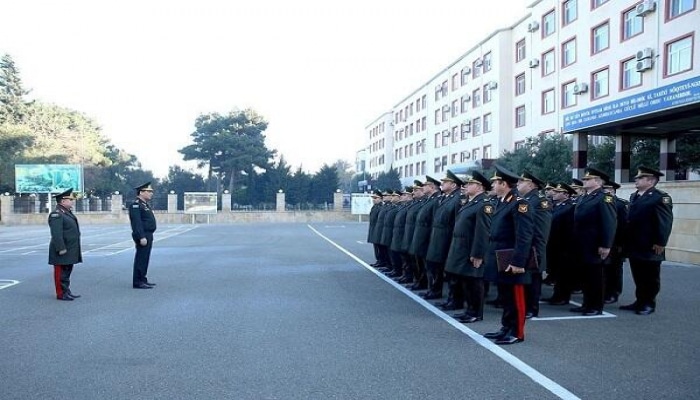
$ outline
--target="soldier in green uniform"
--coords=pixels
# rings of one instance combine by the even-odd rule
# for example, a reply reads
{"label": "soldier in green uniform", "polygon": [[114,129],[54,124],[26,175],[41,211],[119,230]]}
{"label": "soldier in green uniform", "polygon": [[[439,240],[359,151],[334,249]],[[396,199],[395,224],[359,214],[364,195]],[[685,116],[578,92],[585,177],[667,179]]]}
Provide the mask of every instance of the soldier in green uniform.
{"label": "soldier in green uniform", "polygon": [[152,289],[155,283],[149,282],[147,278],[147,274],[153,241],[153,235],[156,230],[156,220],[152,209],[148,202],[153,198],[153,189],[150,181],[135,188],[137,196],[130,204],[128,209],[132,232],[132,238],[135,244],[136,249],[133,267],[133,288],[138,289]]}
{"label": "soldier in green uniform", "polygon": [[641,166],[635,178],[635,187],[637,191],[631,195],[627,219],[627,245],[625,250],[628,257],[633,278],[636,288],[636,300],[632,303],[619,308],[634,311],[639,315],[648,315],[656,311],[656,297],[660,290],[660,269],[661,263],[665,258],[665,249],[669,239],[673,224],[672,199],[668,194],[656,188],[659,178],[664,175],[656,170]]}
{"label": "soldier in green uniform", "polygon": [[75,198],[72,188],[54,196],[57,203],[55,210],[49,214],[48,220],[51,236],[49,247],[49,256],[48,263],[54,266],[54,280],[57,300],[71,301],[82,296],[71,293],[70,284],[70,279],[74,264],[81,263],[82,259],[79,223],[72,211]]}

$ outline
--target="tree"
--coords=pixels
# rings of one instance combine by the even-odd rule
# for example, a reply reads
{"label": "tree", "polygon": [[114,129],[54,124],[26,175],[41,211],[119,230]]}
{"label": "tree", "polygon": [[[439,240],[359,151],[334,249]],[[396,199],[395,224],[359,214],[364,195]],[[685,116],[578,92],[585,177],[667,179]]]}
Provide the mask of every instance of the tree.
{"label": "tree", "polygon": [[589,165],[599,169],[614,178],[615,162],[615,150],[616,142],[614,137],[608,136],[603,139],[602,143],[598,145],[594,145],[590,137],[589,140],[587,159]]}
{"label": "tree", "polygon": [[524,170],[527,170],[540,179],[547,182],[568,182],[571,178],[572,144],[570,139],[562,135],[553,135],[545,137],[531,137],[527,139],[523,147],[517,149],[512,152],[505,152],[497,161],[497,162],[515,173],[521,174]]}
{"label": "tree", "polygon": [[313,186],[312,199],[316,204],[325,203],[333,203],[333,194],[339,187],[339,181],[336,168],[325,164],[321,168],[318,173],[313,176],[312,183]]}
{"label": "tree", "polygon": [[348,161],[339,159],[331,166],[336,169],[339,182],[339,188],[345,193],[349,193],[356,189],[357,185],[353,186],[353,179],[354,171],[351,164]]}
{"label": "tree", "polygon": [[291,204],[303,205],[311,202],[312,178],[309,174],[305,173],[300,166],[290,179],[287,187],[286,196],[286,201]]}
{"label": "tree", "polygon": [[0,60],[0,124],[7,123],[22,123],[26,114],[26,110],[30,102],[25,102],[23,97],[29,93],[23,86],[19,71],[10,55],[5,53]]}
{"label": "tree", "polygon": [[389,190],[394,190],[401,189],[402,187],[398,172],[397,170],[392,167],[386,172],[379,173],[375,180],[371,181],[371,185],[373,189],[377,189],[382,191]]}
{"label": "tree", "polygon": [[211,182],[212,174],[216,173],[221,180],[227,179],[230,192],[234,193],[234,180],[241,176],[242,171],[251,175],[254,166],[266,168],[276,152],[265,147],[263,133],[267,127],[267,122],[253,110],[247,109],[242,111],[234,110],[225,115],[214,113],[199,116],[196,120],[195,125],[196,130],[191,134],[194,143],[179,150],[186,160],[197,160],[200,168],[208,165],[207,181]]}
{"label": "tree", "polygon": [[10,124],[0,124],[0,192],[14,192],[14,166],[21,153],[32,144],[33,138],[26,126]]}
{"label": "tree", "polygon": [[263,200],[274,201],[276,194],[280,189],[287,193],[289,184],[291,176],[291,167],[286,162],[286,161],[282,155],[278,162],[267,169],[265,173],[261,177],[263,182],[261,191]]}

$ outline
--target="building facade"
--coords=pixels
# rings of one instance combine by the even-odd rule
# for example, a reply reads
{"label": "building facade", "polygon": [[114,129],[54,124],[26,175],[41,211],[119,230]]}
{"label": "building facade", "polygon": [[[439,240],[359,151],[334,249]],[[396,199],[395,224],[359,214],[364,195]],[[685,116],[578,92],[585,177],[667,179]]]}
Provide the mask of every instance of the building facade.
{"label": "building facade", "polygon": [[[653,134],[642,130],[654,116],[679,120],[675,133],[663,128],[659,137],[667,155],[674,156],[673,135],[684,132],[700,132],[700,121],[686,118],[680,112],[700,114],[700,47],[697,36],[700,19],[698,0],[539,0],[529,5],[528,14],[511,26],[494,32],[366,127],[365,134],[369,141],[365,151],[367,175],[372,177],[393,167],[397,169],[403,183],[407,184],[426,175],[441,177],[446,169],[461,166],[485,168],[503,152],[513,150],[535,135],[573,134],[576,154],[574,170],[585,168],[585,151],[589,136],[617,136],[619,158],[616,162],[624,172],[625,163],[625,136]],[[628,104],[633,99],[662,97],[664,92],[687,89],[684,99],[664,98],[662,105],[642,106],[640,102]],[[659,128],[653,124],[646,128]]]}

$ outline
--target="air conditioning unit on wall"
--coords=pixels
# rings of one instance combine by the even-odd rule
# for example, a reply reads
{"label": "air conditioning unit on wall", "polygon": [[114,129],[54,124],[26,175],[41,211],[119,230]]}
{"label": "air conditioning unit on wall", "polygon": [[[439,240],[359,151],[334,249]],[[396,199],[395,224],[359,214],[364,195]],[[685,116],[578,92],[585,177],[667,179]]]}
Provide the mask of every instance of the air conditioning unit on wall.
{"label": "air conditioning unit on wall", "polygon": [[579,94],[586,93],[588,90],[588,84],[586,83],[579,83],[575,84],[573,89],[573,93],[578,95]]}
{"label": "air conditioning unit on wall", "polygon": [[538,30],[539,28],[539,23],[536,21],[532,21],[528,24],[527,28],[528,32],[534,32]]}
{"label": "air conditioning unit on wall", "polygon": [[643,17],[648,14],[656,10],[656,2],[653,0],[647,0],[643,1],[637,5],[635,10],[636,16]]}
{"label": "air conditioning unit on wall", "polygon": [[529,61],[529,66],[530,68],[534,68],[538,67],[540,62],[538,58],[534,58]]}
{"label": "air conditioning unit on wall", "polygon": [[644,72],[644,71],[652,69],[653,65],[653,62],[651,58],[647,58],[641,60],[636,63],[636,71],[639,72]]}
{"label": "air conditioning unit on wall", "polygon": [[653,55],[653,49],[651,48],[645,48],[636,52],[636,60],[641,61],[641,60],[651,58]]}

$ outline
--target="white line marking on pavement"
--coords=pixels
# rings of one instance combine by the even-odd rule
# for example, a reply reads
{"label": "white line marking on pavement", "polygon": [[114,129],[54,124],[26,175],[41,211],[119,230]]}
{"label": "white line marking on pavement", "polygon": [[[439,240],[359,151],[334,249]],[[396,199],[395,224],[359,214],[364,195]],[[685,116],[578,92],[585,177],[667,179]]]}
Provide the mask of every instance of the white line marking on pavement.
{"label": "white line marking on pavement", "polygon": [[0,290],[13,286],[19,283],[20,283],[20,281],[14,280],[0,280]]}
{"label": "white line marking on pavement", "polygon": [[468,336],[477,343],[489,351],[527,376],[535,382],[562,399],[580,399],[579,397],[533,368],[521,360],[476,332],[467,327],[450,316],[444,313],[428,302],[401,285],[372,268],[362,260],[325,236],[310,225],[307,225],[312,231],[325,240],[386,282],[394,287],[455,328]]}

